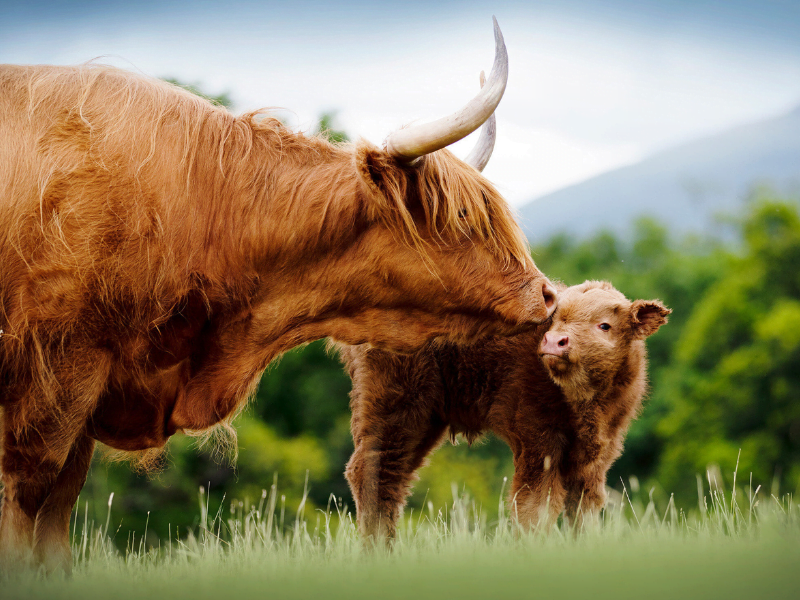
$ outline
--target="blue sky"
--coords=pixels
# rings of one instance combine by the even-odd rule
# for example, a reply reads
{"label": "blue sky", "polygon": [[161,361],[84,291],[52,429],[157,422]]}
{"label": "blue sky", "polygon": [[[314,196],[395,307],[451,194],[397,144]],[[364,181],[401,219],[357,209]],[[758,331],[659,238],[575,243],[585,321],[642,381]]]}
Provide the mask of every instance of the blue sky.
{"label": "blue sky", "polygon": [[[491,15],[495,13],[504,33],[510,56],[510,84],[498,111],[498,145],[486,173],[515,204],[620,165],[631,163],[661,148],[741,124],[787,112],[800,103],[800,2],[744,1],[562,0],[558,2],[323,2],[315,0],[272,2],[105,1],[73,2],[0,0],[0,62],[74,64],[97,58],[125,68],[199,84],[210,92],[229,91],[239,111],[267,106],[284,107],[293,126],[308,130],[322,110],[338,110],[338,122],[350,132],[378,143],[393,129],[409,122],[430,120],[456,110],[477,91],[479,70],[491,68],[493,49]],[[455,146],[456,153],[467,154],[471,139]]]}

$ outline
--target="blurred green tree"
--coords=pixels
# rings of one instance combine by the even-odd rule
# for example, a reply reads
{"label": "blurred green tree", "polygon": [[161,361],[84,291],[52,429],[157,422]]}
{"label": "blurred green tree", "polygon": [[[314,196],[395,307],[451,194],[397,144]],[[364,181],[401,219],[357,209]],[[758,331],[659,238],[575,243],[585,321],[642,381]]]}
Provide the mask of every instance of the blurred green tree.
{"label": "blurred green tree", "polygon": [[723,473],[733,473],[740,448],[739,478],[748,478],[751,472],[756,483],[769,484],[777,470],[792,489],[800,482],[800,217],[796,206],[775,200],[761,199],[752,203],[741,224],[744,246],[740,256],[731,262],[725,275],[699,298],[675,346],[674,361],[665,372],[673,410],[658,423],[657,432],[664,446],[655,475],[665,489],[686,493],[692,482],[687,480],[687,473],[704,473],[708,464],[719,464]]}
{"label": "blurred green tree", "polygon": [[341,143],[350,141],[349,137],[345,131],[335,127],[336,115],[338,114],[334,111],[328,111],[330,112],[325,112],[320,116],[318,124],[315,130],[315,134],[324,137],[332,143]]}
{"label": "blurred green tree", "polygon": [[201,84],[198,83],[190,84],[182,82],[174,78],[163,78],[167,82],[182,88],[209,101],[213,104],[224,107],[229,109],[233,106],[233,102],[229,92],[226,91],[216,95],[210,95],[201,90]]}

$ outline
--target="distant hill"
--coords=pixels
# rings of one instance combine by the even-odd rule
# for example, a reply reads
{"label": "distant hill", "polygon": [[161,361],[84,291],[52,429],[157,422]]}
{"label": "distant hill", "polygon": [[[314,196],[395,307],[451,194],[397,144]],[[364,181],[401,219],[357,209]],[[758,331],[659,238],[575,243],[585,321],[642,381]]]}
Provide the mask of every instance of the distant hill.
{"label": "distant hill", "polygon": [[623,236],[630,232],[631,223],[639,216],[653,216],[679,234],[691,231],[720,234],[722,230],[715,220],[716,214],[737,212],[753,187],[765,183],[780,192],[797,196],[800,192],[800,107],[785,116],[743,126],[658,153],[636,164],[608,172],[534,200],[520,209],[522,225],[531,243],[543,242],[555,233],[566,232],[584,238],[605,228]]}

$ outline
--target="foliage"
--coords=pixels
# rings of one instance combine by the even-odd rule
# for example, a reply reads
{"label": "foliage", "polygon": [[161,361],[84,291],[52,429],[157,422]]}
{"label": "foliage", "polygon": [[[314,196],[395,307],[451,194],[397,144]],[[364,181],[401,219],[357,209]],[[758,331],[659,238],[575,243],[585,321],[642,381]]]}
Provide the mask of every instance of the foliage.
{"label": "foliage", "polygon": [[708,463],[717,463],[728,469],[734,467],[738,448],[742,450],[740,469],[752,474],[756,481],[768,483],[777,469],[792,486],[800,481],[800,293],[800,217],[795,207],[773,201],[763,201],[752,206],[743,224],[744,250],[725,275],[700,298],[675,349],[675,358],[666,375],[675,381],[672,410],[658,426],[657,432],[664,441],[664,452],[656,475],[663,485],[675,484],[679,473],[689,470],[702,471]]}
{"label": "foliage", "polygon": [[316,134],[324,137],[333,143],[341,143],[349,141],[349,137],[344,130],[336,129],[335,124],[336,116],[336,112],[325,112],[320,117],[318,125],[316,129]]}
{"label": "foliage", "polygon": [[211,95],[206,93],[200,89],[200,84],[187,84],[173,78],[164,78],[165,81],[182,88],[209,101],[213,104],[231,109],[233,102],[230,93],[226,91],[216,95]]}

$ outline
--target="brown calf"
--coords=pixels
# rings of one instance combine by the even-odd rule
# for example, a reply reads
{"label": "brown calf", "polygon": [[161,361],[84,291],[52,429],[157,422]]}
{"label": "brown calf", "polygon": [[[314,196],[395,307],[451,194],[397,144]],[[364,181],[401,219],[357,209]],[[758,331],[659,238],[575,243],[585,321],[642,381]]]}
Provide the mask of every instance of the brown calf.
{"label": "brown calf", "polygon": [[0,521],[0,567],[26,560],[31,551],[49,567],[69,567],[68,525],[70,512],[85,479],[96,439],[124,452],[158,449],[177,431],[202,431],[227,422],[242,407],[270,360],[295,345],[323,337],[410,352],[436,336],[465,340],[491,334],[512,334],[548,318],[555,294],[529,256],[520,230],[504,200],[476,168],[485,164],[486,152],[471,167],[443,148],[488,120],[504,91],[508,64],[498,29],[495,66],[477,98],[451,118],[394,132],[383,150],[365,143],[338,146],[290,131],[277,121],[254,113],[238,116],[168,84],[108,67],[0,66],[0,331],[0,397],[4,496]]}
{"label": "brown calf", "polygon": [[513,453],[515,472],[510,492],[514,515],[524,527],[553,521],[563,510],[570,519],[579,514],[595,514],[604,505],[606,472],[621,452],[624,435],[640,407],[646,387],[646,353],[644,340],[666,322],[670,311],[658,301],[629,301],[608,283],[591,281],[559,291],[559,304],[551,320],[533,331],[509,338],[493,338],[467,346],[435,341],[413,355],[398,355],[365,345],[339,347],[353,382],[351,428],[356,449],[345,470],[356,504],[359,528],[366,541],[391,538],[417,470],[448,435],[463,434],[470,442],[489,430],[507,442]]}

